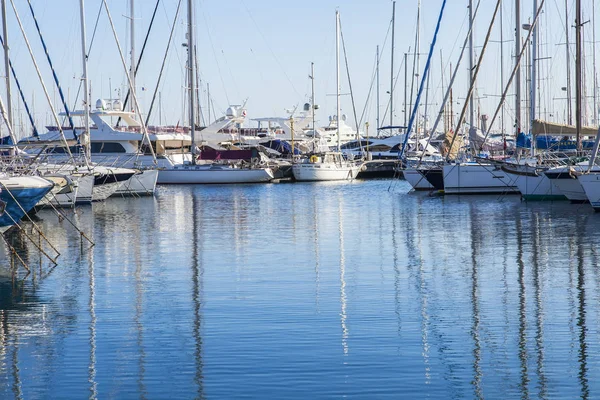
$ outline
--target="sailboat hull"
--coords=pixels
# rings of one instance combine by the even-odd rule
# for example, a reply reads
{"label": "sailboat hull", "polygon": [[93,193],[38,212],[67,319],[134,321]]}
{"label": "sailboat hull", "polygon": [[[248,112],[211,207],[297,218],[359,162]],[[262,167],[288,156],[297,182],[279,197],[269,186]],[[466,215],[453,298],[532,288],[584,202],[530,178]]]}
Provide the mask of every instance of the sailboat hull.
{"label": "sailboat hull", "polygon": [[502,167],[502,170],[509,175],[511,179],[518,188],[524,201],[544,201],[567,200],[566,196],[555,186],[552,183],[541,170],[535,168],[527,165],[507,165]]}
{"label": "sailboat hull", "polygon": [[578,175],[577,179],[584,190],[587,198],[595,211],[600,211],[600,174],[596,173],[591,173],[587,174]]}
{"label": "sailboat hull", "polygon": [[39,177],[6,177],[0,179],[0,199],[5,204],[4,209],[0,216],[0,233],[4,232],[21,220],[26,213],[33,209],[38,202],[48,193],[49,193],[55,185],[51,182]]}
{"label": "sailboat hull", "polygon": [[411,185],[414,190],[421,191],[430,190],[434,190],[434,188],[423,175],[422,173],[417,170],[413,168],[407,168],[403,171],[404,175],[404,179]]}
{"label": "sailboat hull", "polygon": [[134,196],[153,195],[155,191],[159,172],[156,170],[145,170],[140,173],[134,175],[128,180],[122,183],[113,196]]}
{"label": "sailboat hull", "polygon": [[228,184],[251,183],[263,183],[271,181],[274,177],[273,172],[270,168],[257,168],[253,169],[245,168],[236,168],[228,166],[212,165],[201,165],[191,166],[180,166],[162,170],[159,171],[158,180],[158,184]]}
{"label": "sailboat hull", "polygon": [[445,194],[520,194],[519,190],[509,176],[499,168],[491,164],[469,163],[446,165],[443,167],[444,187]]}
{"label": "sailboat hull", "polygon": [[549,178],[553,185],[559,189],[572,203],[584,203],[588,201],[588,198],[582,186],[576,176],[571,174],[569,167],[564,167],[562,168],[552,169],[545,172],[545,175]]}
{"label": "sailboat hull", "polygon": [[309,164],[304,163],[300,164],[293,164],[293,170],[294,178],[298,181],[342,181],[355,179],[360,171],[361,167],[360,165],[342,165],[322,163],[318,164]]}

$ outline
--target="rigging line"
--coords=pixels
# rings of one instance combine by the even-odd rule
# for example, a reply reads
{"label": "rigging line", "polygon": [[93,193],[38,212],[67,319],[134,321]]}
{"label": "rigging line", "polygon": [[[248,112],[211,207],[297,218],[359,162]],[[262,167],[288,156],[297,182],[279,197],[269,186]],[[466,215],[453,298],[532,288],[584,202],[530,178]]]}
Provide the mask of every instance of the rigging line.
{"label": "rigging line", "polygon": [[[157,163],[156,154],[153,147],[151,146],[151,142],[148,135],[147,127],[143,118],[140,107],[139,102],[136,95],[135,90],[131,91],[132,96],[134,108],[138,115],[139,115],[142,134],[143,136],[143,141],[149,144],[149,148],[155,165]],[[126,73],[127,71],[127,66],[123,54],[116,30],[109,10],[108,5],[106,0],[102,0],[104,5],[104,6],[118,50],[122,65]],[[125,73],[129,86],[132,87],[132,81],[130,75]]]}
{"label": "rigging line", "polygon": [[[365,103],[365,107],[363,109],[363,113],[361,116],[361,124],[366,112],[367,106],[373,86],[375,83],[376,72],[377,64],[379,64],[381,59],[381,53],[378,60],[377,58],[376,60],[373,75],[371,82],[371,86],[369,92],[369,94]],[[391,30],[392,21],[391,19],[382,45],[381,52],[384,50]],[[384,111],[384,116],[384,120],[387,112],[387,109],[385,113]],[[375,128],[379,129],[379,127]]]}
{"label": "rigging line", "polygon": [[[414,46],[415,50],[413,54],[412,72],[411,81],[411,87],[409,101],[410,107],[408,108],[412,110],[415,81],[415,77],[417,72],[417,66],[420,55],[420,30],[421,0],[418,1],[417,18],[414,41]],[[417,124],[417,132],[418,130],[418,122]],[[393,112],[393,110],[390,111]]]}
{"label": "rigging line", "polygon": [[[340,33],[344,54],[344,58],[346,67],[346,71],[348,79],[349,88],[355,122],[357,131],[357,137],[359,132],[360,126],[358,123],[354,98],[352,87],[348,62],[346,48],[342,29],[341,18],[340,20]],[[339,120],[338,123],[338,132],[339,130]]]}
{"label": "rigging line", "polygon": [[[137,61],[134,72],[134,77],[137,75],[143,56],[153,25],[160,2],[160,0],[157,0],[151,19],[149,25],[145,38]],[[131,92],[131,88],[128,88],[126,95],[123,102],[123,110],[126,110],[128,100]],[[119,127],[122,118],[120,116],[116,122],[116,126]],[[134,15],[130,15],[131,23],[133,23]],[[134,68],[131,65],[130,68]],[[133,44],[133,37],[132,42]]]}
{"label": "rigging line", "polygon": [[[473,29],[472,23],[468,31],[464,42],[456,65],[452,74],[451,79],[449,83],[437,117],[431,131],[431,133],[427,141],[427,144],[421,155],[417,166],[419,166],[425,154],[426,149],[429,145],[438,126],[442,116],[444,113],[444,109],[452,91],[453,85],[458,73],[460,65],[462,61],[466,47]],[[473,13],[473,19],[475,20],[478,13],[481,0],[479,0]]]}
{"label": "rigging line", "polygon": [[255,20],[251,12],[247,6],[244,0],[240,0],[247,12],[251,20],[255,26],[260,35],[264,41],[275,60],[279,66],[282,70],[286,78],[292,87],[292,88],[298,97],[303,98],[299,93],[288,75],[281,62],[272,49],[258,25]]}
{"label": "rigging line", "polygon": [[522,46],[520,54],[518,56],[517,62],[513,69],[512,73],[506,86],[494,115],[489,124],[488,129],[481,146],[482,147],[486,140],[489,134],[491,128],[495,120],[498,115],[500,109],[506,98],[507,93],[514,78],[517,70],[520,66],[522,59],[522,57],[529,43],[532,34],[535,27],[537,23],[543,7],[545,3],[545,0],[541,0],[541,3],[539,7],[532,23],[528,34]]}
{"label": "rigging line", "polygon": [[220,81],[222,85],[223,91],[224,94],[229,105],[231,103],[228,96],[228,95],[223,77],[221,73],[221,69],[218,58],[213,41],[211,33],[209,28],[208,21],[206,17],[206,14],[203,12],[202,14],[205,22],[204,26],[205,25],[209,40],[215,61],[219,74]]}
{"label": "rigging line", "polygon": [[[468,99],[472,99],[472,95],[475,87],[475,83],[482,63],[485,52],[491,36],[493,26],[499,10],[502,0],[498,0],[488,29],[482,50],[480,55],[474,72],[473,73],[470,86],[466,98],[467,100],[464,104],[459,118],[457,122],[457,126],[450,144],[449,149],[452,149],[461,126],[464,121],[465,115],[470,102]],[[449,151],[447,159],[448,161],[450,153]],[[468,128],[473,130],[473,127]],[[489,126],[488,128],[488,134],[489,132]]]}
{"label": "rigging line", "polygon": [[[9,65],[12,75],[14,79],[21,98],[22,100],[27,114],[33,129],[33,136],[38,138],[39,134],[32,113],[27,102],[21,86],[16,74],[16,72],[14,68],[11,60],[9,58]],[[0,44],[4,47],[4,40],[0,34]]]}
{"label": "rigging line", "polygon": [[61,139],[64,143],[66,148],[67,153],[73,162],[73,156],[71,152],[59,119],[51,100],[50,96],[48,92],[34,54],[26,34],[16,7],[14,3],[14,0],[10,0],[18,25],[31,58],[35,69],[42,87],[45,96],[48,103],[53,117],[56,124],[57,124]]}
{"label": "rigging line", "polygon": [[29,8],[33,19],[43,48],[46,56],[47,60],[52,72],[53,78],[57,87],[61,101],[66,112],[69,123],[73,133],[74,138],[77,140],[77,144],[80,145],[80,140],[78,135],[75,129],[74,123],[61,86],[58,79],[55,69],[52,62],[44,39],[36,17],[30,0],[28,1]]}
{"label": "rigging line", "polygon": [[[402,65],[403,67],[404,58],[403,60],[399,67],[398,72],[396,75],[394,86],[394,91],[396,91],[396,85],[398,84],[398,80],[399,76],[402,71]],[[459,31],[462,31],[463,28],[468,19],[468,12],[467,12],[464,17]],[[454,42],[452,49],[450,53],[450,57],[453,53],[455,48],[458,42],[458,37],[457,37]],[[388,100],[384,114],[384,116],[380,119],[385,119],[386,114],[389,110],[389,104],[390,106],[389,99]],[[447,62],[444,71],[445,72],[450,62]],[[411,47],[410,46],[408,52],[409,55],[411,51]]]}
{"label": "rigging line", "polygon": [[[93,42],[96,34],[99,21],[103,7],[102,3],[100,1],[100,8],[99,8],[95,23],[94,28],[90,42],[90,45],[88,46],[87,55],[88,60],[91,52]],[[77,104],[82,87],[83,82],[84,81],[80,80],[73,105],[72,109],[75,109]],[[63,119],[63,123],[64,121],[66,119]]]}
{"label": "rigging line", "polygon": [[153,95],[149,108],[146,119],[146,125],[149,125],[150,118],[155,101],[158,92],[166,62],[168,55],[170,46],[172,42],[172,39],[177,22],[178,17],[182,0],[179,0],[176,11],[169,37],[166,50],[165,51],[165,55],[163,59],[157,82]]}
{"label": "rigging line", "polygon": [[[402,57],[402,60],[399,66],[398,71],[394,80],[394,84],[393,91],[395,91],[399,76],[402,70],[402,68],[405,64],[405,59],[406,58]],[[390,110],[390,98],[388,98],[388,101],[383,116],[379,119],[384,120],[385,120],[387,116],[387,114]],[[410,54],[411,48],[411,47],[409,47],[408,51]]]}
{"label": "rigging line", "polygon": [[[361,116],[359,123],[359,126],[362,126],[362,123],[365,116],[367,112],[367,108],[370,112],[370,100],[373,89],[374,83],[375,85],[376,76],[377,64],[378,64],[380,60],[376,56],[375,58],[374,66],[373,68],[372,77],[369,89],[363,110]],[[380,127],[376,127],[377,130]]]}
{"label": "rigging line", "polygon": [[[435,31],[432,42],[430,46],[430,50],[421,81],[414,107],[412,111],[401,151],[397,154],[400,159],[403,155],[412,129],[419,105],[421,96],[424,88],[431,64],[431,60],[437,39],[443,16],[446,5],[446,0],[443,0]],[[502,0],[498,0],[499,4]]]}

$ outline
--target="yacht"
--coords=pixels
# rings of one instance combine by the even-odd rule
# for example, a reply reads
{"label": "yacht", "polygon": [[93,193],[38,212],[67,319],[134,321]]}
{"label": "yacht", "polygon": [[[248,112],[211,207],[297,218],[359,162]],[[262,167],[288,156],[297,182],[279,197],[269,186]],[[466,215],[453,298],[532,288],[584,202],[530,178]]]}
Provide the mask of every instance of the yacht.
{"label": "yacht", "polygon": [[292,169],[294,177],[297,181],[322,181],[345,180],[354,180],[363,166],[363,161],[353,161],[345,159],[341,152],[328,152],[320,154],[314,154],[309,157],[305,157],[296,162],[292,165]]}
{"label": "yacht", "polygon": [[[160,174],[157,169],[171,167],[175,164],[190,160],[189,151],[191,140],[185,129],[177,127],[149,127],[150,145],[144,142],[141,124],[135,120],[134,113],[122,111],[120,101],[99,100],[96,104],[96,109],[90,112],[90,117],[95,124],[90,129],[90,142],[89,146],[92,163],[113,169],[117,166],[129,169],[136,169],[141,172],[134,174],[129,182],[123,182],[117,190],[118,194],[146,195],[154,193],[156,183],[160,181]],[[39,147],[45,147],[45,158],[53,162],[68,161],[67,150],[58,127],[48,127],[48,132],[40,135],[26,138],[19,141],[19,146],[31,153],[39,153]],[[73,140],[68,140],[69,150],[72,154],[78,154],[82,148]],[[74,117],[84,117],[84,111],[75,111],[70,114]],[[115,125],[117,121],[122,121],[120,126]],[[82,132],[82,127],[75,130]],[[152,149],[156,156],[152,156]],[[66,127],[63,132],[68,132]]]}

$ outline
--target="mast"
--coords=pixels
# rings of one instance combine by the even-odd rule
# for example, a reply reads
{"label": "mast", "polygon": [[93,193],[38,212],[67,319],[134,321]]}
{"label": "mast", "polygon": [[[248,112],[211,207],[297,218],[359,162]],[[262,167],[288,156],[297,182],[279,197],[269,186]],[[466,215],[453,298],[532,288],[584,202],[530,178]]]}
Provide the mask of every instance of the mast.
{"label": "mast", "polygon": [[7,107],[8,123],[12,126],[13,123],[12,112],[11,87],[10,82],[9,49],[8,42],[8,34],[6,14],[6,0],[1,0],[2,14],[3,27],[4,51],[4,55],[6,87]]}
{"label": "mast", "polygon": [[210,87],[208,82],[206,83],[207,87],[207,125],[208,127],[211,123],[211,110],[210,91]]}
{"label": "mast", "polygon": [[565,0],[565,18],[566,50],[566,61],[567,83],[566,91],[567,97],[567,121],[568,125],[572,125],[572,92],[571,81],[570,58],[570,46],[569,35],[570,25],[568,13],[568,0]]}
{"label": "mast", "polygon": [[576,27],[576,84],[576,117],[576,131],[577,151],[581,151],[581,136],[582,114],[581,106],[582,102],[582,47],[581,28],[582,24],[581,19],[581,0],[576,0],[576,19],[575,23]]}
{"label": "mast", "polygon": [[404,126],[406,127],[408,122],[407,117],[408,108],[407,105],[407,96],[408,76],[408,72],[407,61],[408,53],[404,53],[404,73],[405,77],[404,92]]}
{"label": "mast", "polygon": [[395,11],[396,1],[393,1],[392,25],[391,49],[391,57],[390,90],[390,126],[393,126],[393,100],[394,78],[394,64],[395,42]]}
{"label": "mast", "polygon": [[188,66],[189,102],[189,119],[190,125],[191,145],[192,165],[196,164],[195,155],[196,157],[195,130],[195,89],[194,91],[195,79],[194,46],[194,31],[193,0],[188,0]]}
{"label": "mast", "polygon": [[339,11],[336,10],[336,94],[337,126],[337,151],[340,152],[340,115],[341,111],[340,98],[340,55],[339,38],[340,34],[339,21]]}
{"label": "mast", "polygon": [[518,56],[520,52],[521,40],[520,28],[521,30],[520,13],[520,0],[515,0],[515,55],[514,53],[516,67],[515,74],[515,90],[516,94],[515,99],[515,139],[520,132],[521,128],[521,74]]}
{"label": "mast", "polygon": [[379,136],[380,118],[380,95],[379,90],[380,92],[379,73],[379,63],[380,59],[379,54],[379,44],[376,49],[376,87],[377,85],[376,92],[376,120],[377,136]]}
{"label": "mast", "polygon": [[130,78],[132,87],[131,90],[135,90],[135,67],[136,63],[135,48],[135,30],[134,15],[135,17],[134,8],[134,0],[130,0],[130,34],[131,38],[130,71]]}
{"label": "mast", "polygon": [[[531,51],[530,66],[531,70],[530,83],[530,120],[531,122],[536,119],[536,96],[537,70],[536,66],[537,60],[538,34],[538,23],[533,26],[532,42]],[[538,0],[533,0],[533,15],[537,14],[538,4]]]}
{"label": "mast", "polygon": [[[473,1],[469,0],[469,27],[470,31],[469,40],[469,85],[472,86],[473,84],[474,58],[473,33]],[[466,100],[469,102],[469,124],[470,126],[469,131],[475,127],[474,118],[474,111],[473,96],[472,96]]]}
{"label": "mast", "polygon": [[[504,56],[503,21],[503,5],[501,5],[499,14],[500,20],[500,51],[501,63],[500,67],[501,83],[501,87],[504,88]],[[505,107],[503,101],[502,105],[501,116],[501,130],[504,143],[505,137]]]}
{"label": "mast", "polygon": [[[316,137],[315,126],[315,99],[314,78],[314,62],[311,62],[311,95],[312,121],[312,125],[313,137]],[[292,149],[292,157],[294,154],[294,149]]]}
{"label": "mast", "polygon": [[80,11],[81,39],[82,61],[83,76],[82,83],[83,87],[84,105],[84,135],[86,146],[85,145],[86,158],[90,160],[91,154],[91,141],[89,127],[89,104],[88,81],[87,58],[87,52],[86,45],[87,41],[86,37],[85,12],[84,0],[80,0]]}
{"label": "mast", "polygon": [[594,120],[594,125],[598,125],[598,115],[597,92],[598,84],[597,79],[596,56],[596,39],[595,8],[595,3],[593,0],[592,5],[592,49],[593,57],[592,55],[593,63],[593,86],[594,84],[593,93],[593,98],[594,110],[593,114]]}

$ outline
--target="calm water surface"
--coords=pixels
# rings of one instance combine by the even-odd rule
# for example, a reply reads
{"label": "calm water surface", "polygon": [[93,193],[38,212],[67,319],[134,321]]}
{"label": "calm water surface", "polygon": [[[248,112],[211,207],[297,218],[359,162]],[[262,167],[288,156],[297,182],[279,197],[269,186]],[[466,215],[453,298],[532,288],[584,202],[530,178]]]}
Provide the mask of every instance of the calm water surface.
{"label": "calm water surface", "polygon": [[15,398],[373,398],[600,398],[600,234],[600,218],[587,205],[521,203],[517,197],[434,197],[409,192],[406,182],[375,181],[342,183],[161,187],[155,198],[116,199],[66,212],[96,244],[91,249],[67,221],[61,221],[50,211],[41,211],[39,224],[61,255],[55,268],[19,233],[7,237],[34,270],[28,277],[22,269],[12,278],[9,254],[2,243],[0,255],[0,399]]}

